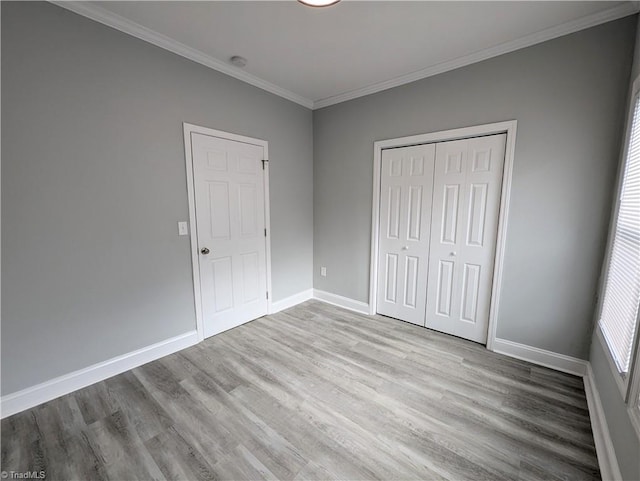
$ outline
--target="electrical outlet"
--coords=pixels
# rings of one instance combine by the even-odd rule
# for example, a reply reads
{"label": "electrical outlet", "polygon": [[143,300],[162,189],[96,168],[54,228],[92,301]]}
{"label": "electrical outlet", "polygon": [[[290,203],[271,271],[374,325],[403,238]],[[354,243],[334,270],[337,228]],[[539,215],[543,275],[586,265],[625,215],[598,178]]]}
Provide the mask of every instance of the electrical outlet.
{"label": "electrical outlet", "polygon": [[179,221],[178,224],[178,232],[179,236],[187,236],[188,234],[188,225],[186,221]]}
{"label": "electrical outlet", "polygon": [[324,267],[321,267],[320,271],[320,275],[324,277],[326,277],[327,273],[326,267],[322,266]]}

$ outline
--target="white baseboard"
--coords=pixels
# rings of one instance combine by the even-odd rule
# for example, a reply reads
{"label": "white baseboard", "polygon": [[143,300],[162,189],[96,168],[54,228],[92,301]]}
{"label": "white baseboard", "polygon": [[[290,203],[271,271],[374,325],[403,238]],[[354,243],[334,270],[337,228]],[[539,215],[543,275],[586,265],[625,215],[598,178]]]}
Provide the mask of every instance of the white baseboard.
{"label": "white baseboard", "polygon": [[369,304],[335,294],[320,290],[314,288],[313,293],[313,297],[318,300],[340,307],[354,311],[362,314],[369,315]]}
{"label": "white baseboard", "polygon": [[590,363],[588,363],[584,380],[584,385],[592,428],[598,461],[603,481],[615,481],[622,480],[622,477],[613,446],[598,390],[596,386],[593,371]]}
{"label": "white baseboard", "polygon": [[[4,418],[116,375],[198,343],[200,338],[195,330],[88,367],[50,380],[0,398],[0,419]],[[496,338],[493,343],[493,351],[557,370],[584,377],[590,368],[589,362],[583,360],[502,339]],[[369,304],[318,289],[309,289],[271,304],[271,313],[275,313],[309,300],[314,299],[369,316]]]}
{"label": "white baseboard", "polygon": [[5,396],[0,399],[0,418],[4,418],[67,394],[126,371],[193,345],[199,342],[197,331],[191,331],[120,356],[90,366]]}
{"label": "white baseboard", "polygon": [[288,297],[281,300],[272,302],[270,314],[273,314],[289,308],[308,300],[313,299],[314,295],[313,289],[308,289]]}
{"label": "white baseboard", "polygon": [[588,361],[518,343],[503,339],[496,338],[493,342],[493,351],[502,354],[553,369],[582,377],[587,371]]}

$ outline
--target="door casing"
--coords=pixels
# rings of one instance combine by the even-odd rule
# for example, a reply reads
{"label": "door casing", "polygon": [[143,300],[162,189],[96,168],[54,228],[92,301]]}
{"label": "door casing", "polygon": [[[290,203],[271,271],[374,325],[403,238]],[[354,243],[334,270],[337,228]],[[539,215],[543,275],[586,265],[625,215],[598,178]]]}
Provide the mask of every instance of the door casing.
{"label": "door casing", "polygon": [[248,137],[187,123],[183,123],[186,171],[187,177],[188,206],[189,214],[189,228],[192,264],[192,274],[194,289],[194,298],[196,318],[196,327],[199,341],[204,340],[204,326],[200,279],[200,259],[197,241],[197,232],[195,202],[195,194],[193,160],[191,140],[191,133],[197,133],[227,140],[250,144],[262,147],[264,155],[264,197],[265,221],[266,234],[265,239],[266,247],[266,276],[268,297],[267,302],[267,314],[272,313],[271,253],[271,234],[270,223],[268,141]]}
{"label": "door casing", "polygon": [[492,350],[496,336],[497,326],[497,315],[499,307],[502,282],[503,264],[506,242],[507,225],[516,137],[517,123],[516,119],[502,122],[487,124],[384,140],[374,142],[374,154],[372,219],[369,306],[369,315],[375,315],[377,308],[378,260],[379,251],[378,240],[380,225],[379,215],[380,211],[381,166],[382,150],[384,149],[455,140],[497,134],[506,134],[505,158],[503,172],[495,256],[491,290],[491,295],[486,349]]}

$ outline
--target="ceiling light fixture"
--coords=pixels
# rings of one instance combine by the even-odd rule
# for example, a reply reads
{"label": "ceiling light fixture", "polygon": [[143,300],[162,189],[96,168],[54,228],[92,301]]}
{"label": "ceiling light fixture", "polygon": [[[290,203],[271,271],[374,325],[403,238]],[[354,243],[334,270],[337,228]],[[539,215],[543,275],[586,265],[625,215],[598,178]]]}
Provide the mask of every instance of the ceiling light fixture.
{"label": "ceiling light fixture", "polygon": [[247,63],[247,59],[241,56],[235,55],[229,58],[230,63],[237,67],[241,68],[245,67]]}
{"label": "ceiling light fixture", "polygon": [[341,0],[298,0],[298,2],[311,7],[325,7],[333,5],[339,2]]}

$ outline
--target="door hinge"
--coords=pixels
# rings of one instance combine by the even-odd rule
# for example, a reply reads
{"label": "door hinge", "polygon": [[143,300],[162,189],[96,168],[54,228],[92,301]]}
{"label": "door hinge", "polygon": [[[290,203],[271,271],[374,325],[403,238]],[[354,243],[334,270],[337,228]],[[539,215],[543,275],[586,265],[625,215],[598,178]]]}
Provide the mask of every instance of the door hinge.
{"label": "door hinge", "polygon": [[267,290],[266,294],[266,298],[268,301],[269,297],[269,294]]}
{"label": "door hinge", "polygon": [[265,169],[265,164],[269,162],[269,160],[267,159],[263,159],[262,162],[262,167],[264,171]]}
{"label": "door hinge", "polygon": [[267,237],[267,230],[265,227],[264,232],[264,236]]}

